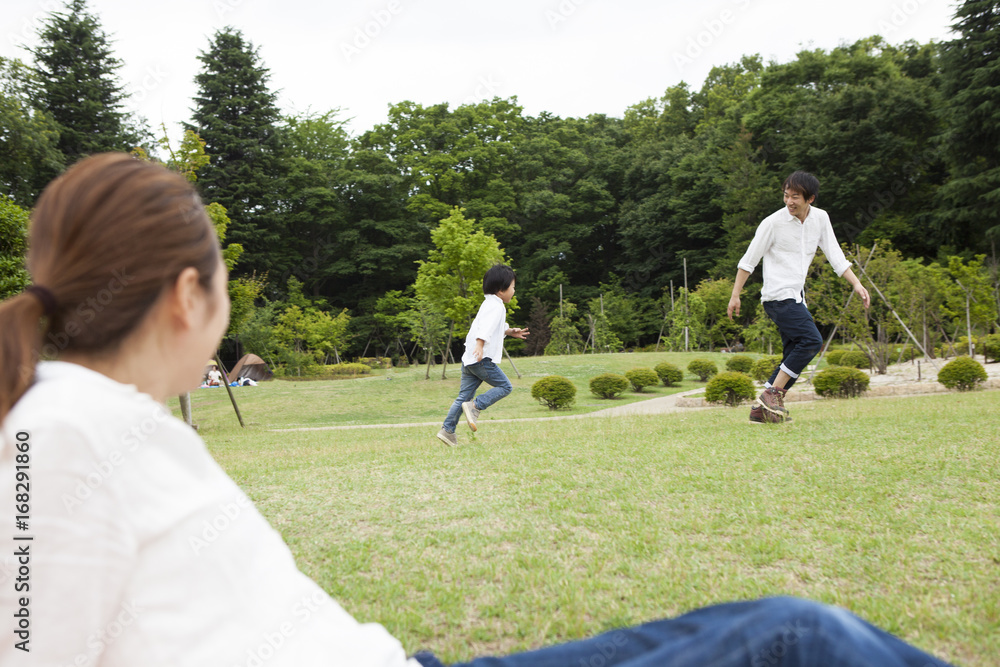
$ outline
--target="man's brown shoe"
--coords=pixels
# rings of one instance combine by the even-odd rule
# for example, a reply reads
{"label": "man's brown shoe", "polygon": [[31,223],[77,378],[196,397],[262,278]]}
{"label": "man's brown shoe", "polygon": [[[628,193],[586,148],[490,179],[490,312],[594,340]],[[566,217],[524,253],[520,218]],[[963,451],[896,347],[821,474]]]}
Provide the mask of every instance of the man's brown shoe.
{"label": "man's brown shoe", "polygon": [[760,404],[755,403],[750,410],[749,421],[752,424],[781,423],[787,419],[781,414],[763,410]]}
{"label": "man's brown shoe", "polygon": [[784,397],[786,390],[771,386],[764,390],[759,399],[760,404],[764,410],[784,416],[787,415],[787,410],[784,406]]}

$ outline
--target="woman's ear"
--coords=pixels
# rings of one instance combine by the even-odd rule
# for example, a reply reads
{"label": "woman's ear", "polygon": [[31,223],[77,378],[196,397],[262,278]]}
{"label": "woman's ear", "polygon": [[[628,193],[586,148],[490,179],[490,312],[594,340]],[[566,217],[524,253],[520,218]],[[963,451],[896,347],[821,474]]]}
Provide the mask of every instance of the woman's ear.
{"label": "woman's ear", "polygon": [[205,296],[204,291],[199,282],[200,274],[194,267],[187,267],[181,271],[172,286],[169,287],[165,294],[165,302],[166,311],[172,321],[176,323],[183,330],[190,330],[196,325],[198,314]]}

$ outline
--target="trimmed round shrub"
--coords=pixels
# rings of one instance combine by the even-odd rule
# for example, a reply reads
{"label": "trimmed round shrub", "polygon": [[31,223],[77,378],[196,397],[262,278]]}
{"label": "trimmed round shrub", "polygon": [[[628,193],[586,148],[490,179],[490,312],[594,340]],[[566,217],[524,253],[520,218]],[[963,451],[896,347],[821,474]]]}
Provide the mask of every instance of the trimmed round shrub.
{"label": "trimmed round shrub", "polygon": [[938,382],[950,389],[957,389],[962,392],[974,389],[977,385],[987,380],[988,376],[982,364],[966,355],[962,355],[947,363],[938,374]]}
{"label": "trimmed round shrub", "polygon": [[737,354],[730,357],[726,362],[726,370],[731,371],[738,372],[746,374],[750,373],[754,364],[754,359],[747,355]]}
{"label": "trimmed round shrub", "polygon": [[555,375],[550,375],[540,379],[533,384],[531,390],[531,397],[553,410],[569,407],[575,402],[576,388],[571,381],[564,377]]}
{"label": "trimmed round shrub", "polygon": [[589,385],[592,393],[601,398],[611,399],[625,392],[629,385],[629,380],[625,376],[612,373],[604,373],[591,379]]}
{"label": "trimmed round shrub", "polygon": [[718,369],[715,363],[710,360],[704,359],[694,359],[688,365],[687,370],[698,377],[702,381],[706,381],[710,378],[718,373]]}
{"label": "trimmed round shrub", "polygon": [[683,379],[684,374],[682,370],[673,364],[668,362],[662,362],[655,366],[654,370],[665,386],[672,386],[680,383]]}
{"label": "trimmed round shrub", "polygon": [[344,363],[327,365],[324,367],[326,372],[332,375],[348,375],[355,376],[361,374],[370,374],[372,369],[369,365],[362,363],[352,362],[350,363]]}
{"label": "trimmed round shrub", "polygon": [[847,350],[829,350],[823,358],[827,361],[828,365],[841,365],[841,359]]}
{"label": "trimmed round shrub", "polygon": [[758,382],[763,383],[767,382],[776,369],[780,366],[782,360],[782,356],[773,355],[759,358],[754,364],[750,373],[751,377]]}
{"label": "trimmed round shrub", "polygon": [[625,373],[625,376],[631,384],[635,392],[641,393],[644,387],[658,384],[660,380],[658,375],[653,369],[645,368],[633,368]]}
{"label": "trimmed round shrub", "polygon": [[835,366],[817,373],[813,380],[814,389],[818,395],[825,397],[831,397],[850,398],[859,396],[868,390],[870,379],[867,374],[858,369],[846,366]]}
{"label": "trimmed round shrub", "polygon": [[747,374],[736,371],[728,371],[714,376],[708,383],[705,390],[705,400],[714,403],[724,403],[729,406],[737,406],[745,400],[752,400],[757,394],[753,379]]}
{"label": "trimmed round shrub", "polygon": [[867,354],[861,351],[853,350],[845,352],[840,359],[839,365],[857,369],[871,369],[871,361]]}

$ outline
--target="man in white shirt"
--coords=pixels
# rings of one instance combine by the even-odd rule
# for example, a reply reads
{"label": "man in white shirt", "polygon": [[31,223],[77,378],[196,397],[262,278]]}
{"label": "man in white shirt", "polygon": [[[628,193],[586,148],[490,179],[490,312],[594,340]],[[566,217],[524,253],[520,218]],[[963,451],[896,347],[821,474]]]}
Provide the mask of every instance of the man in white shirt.
{"label": "man in white shirt", "polygon": [[[476,422],[481,411],[508,395],[513,388],[509,380],[498,365],[502,358],[504,337],[509,336],[524,339],[529,333],[527,328],[509,328],[505,319],[506,313],[505,304],[509,303],[515,292],[515,272],[508,266],[499,264],[490,268],[484,276],[483,285],[484,299],[466,337],[465,352],[462,357],[462,375],[459,395],[454,402],[437,436],[446,445],[457,446],[457,436],[455,431],[459,417],[463,412],[472,431],[477,431]],[[474,398],[475,392],[484,381],[492,387],[486,393]]]}
{"label": "man in white shirt", "polygon": [[784,405],[784,395],[822,346],[823,340],[804,301],[804,286],[807,273],[817,248],[821,248],[836,273],[849,281],[867,309],[870,305],[870,296],[853,272],[836,239],[828,214],[812,205],[819,191],[819,182],[813,174],[796,170],[782,185],[785,207],[762,220],[745,254],[738,264],[738,270],[727,312],[730,319],[741,312],[740,294],[746,281],[763,258],[763,285],[760,298],[768,316],[778,327],[783,346],[783,361],[765,385],[765,389],[751,410],[750,419],[752,423],[783,422],[788,415]]}

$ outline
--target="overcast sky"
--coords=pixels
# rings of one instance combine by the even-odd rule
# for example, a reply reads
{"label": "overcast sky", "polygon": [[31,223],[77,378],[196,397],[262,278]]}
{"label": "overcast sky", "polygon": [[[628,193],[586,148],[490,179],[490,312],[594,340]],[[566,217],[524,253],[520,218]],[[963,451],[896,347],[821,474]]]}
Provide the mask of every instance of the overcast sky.
{"label": "overcast sky", "polygon": [[[355,2],[287,0],[171,0],[170,4],[117,0],[89,0],[89,6],[112,38],[115,54],[125,62],[120,78],[134,95],[131,103],[154,127],[164,122],[176,138],[180,122],[189,120],[200,51],[206,50],[214,30],[232,24],[259,48],[283,113],[340,109],[354,135],[385,121],[388,104],[410,99],[424,105],[446,102],[453,106],[495,97],[516,96],[528,115],[547,111],[565,117],[602,113],[621,117],[628,106],[660,94],[683,79],[697,90],[712,66],[735,62],[744,54],[760,53],[766,61],[789,62],[800,49],[829,48],[877,33],[890,42],[948,40],[956,4],[951,0],[570,0],[510,0],[487,2],[448,0],[360,0]],[[0,55],[30,60],[21,46],[37,44],[37,29],[46,13],[64,7],[63,0],[0,0],[5,21],[0,36]]]}

